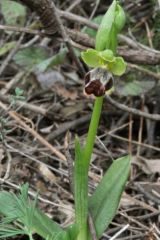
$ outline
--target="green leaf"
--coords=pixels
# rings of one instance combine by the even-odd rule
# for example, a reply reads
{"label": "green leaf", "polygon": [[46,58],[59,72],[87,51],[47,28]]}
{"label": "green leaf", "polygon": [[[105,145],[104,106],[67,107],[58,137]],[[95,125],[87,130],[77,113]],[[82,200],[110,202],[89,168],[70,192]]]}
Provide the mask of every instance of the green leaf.
{"label": "green leaf", "polygon": [[[35,233],[35,232],[44,238],[50,237],[54,237],[58,235],[62,235],[61,236],[60,240],[64,234],[66,234],[64,230],[56,223],[53,221],[46,215],[40,210],[36,207],[36,198],[33,202],[29,201],[28,196],[28,184],[26,184],[21,187],[21,192],[17,197],[15,194],[4,191],[0,191],[0,213],[5,216],[3,223],[3,228],[2,228],[0,233],[6,232],[7,235],[7,229],[8,229],[7,224],[5,227],[5,223],[13,223],[15,220],[20,222],[22,225],[22,229],[18,229],[21,231],[22,230],[27,234]],[[8,235],[9,233],[10,235],[10,230],[8,230]],[[16,228],[15,231],[19,231]]]}
{"label": "green leaf", "polygon": [[78,137],[76,137],[75,144],[75,157],[74,176],[74,194],[75,206],[76,218],[76,222],[79,232],[79,238],[82,239],[86,237],[87,233],[87,226],[88,206],[88,174],[86,164],[84,157],[84,152],[81,148],[80,143]]}
{"label": "green leaf", "polygon": [[111,222],[116,213],[119,204],[120,198],[125,186],[130,170],[130,156],[125,156],[114,161],[102,179],[92,196],[89,200],[89,209],[94,222],[97,235],[98,238],[100,238],[107,227]]}
{"label": "green leaf", "polygon": [[[8,193],[4,191],[0,192],[0,212],[6,217],[2,219],[2,221],[0,225],[0,237],[3,238],[3,236],[12,236],[21,234],[25,234],[32,238],[32,220],[35,207],[36,203],[36,198],[32,203],[28,202],[27,191],[28,193],[28,185],[26,184],[21,187],[21,194],[17,196],[16,195],[12,193]],[[11,225],[15,220],[19,222],[18,228]],[[1,207],[5,207],[5,211],[3,208]],[[7,205],[9,206],[4,206]],[[10,225],[7,224],[9,223]]]}
{"label": "green leaf", "polygon": [[26,8],[20,4],[12,1],[6,0],[1,0],[1,10],[5,20],[5,23],[9,25],[13,25],[24,26],[24,24],[26,20]]}
{"label": "green leaf", "polygon": [[152,89],[155,85],[155,82],[153,81],[135,81],[137,80],[133,81],[121,83],[120,84],[117,88],[117,90],[121,95],[126,96],[138,96],[147,92]]}
{"label": "green leaf", "polygon": [[127,65],[125,61],[124,61],[122,57],[116,57],[115,60],[115,62],[111,63],[109,66],[109,70],[115,75],[120,76],[124,74],[126,70]]}
{"label": "green leaf", "polygon": [[12,42],[5,43],[0,49],[0,57],[4,55],[9,52],[9,51],[15,47],[16,43],[15,41],[10,41]]}
{"label": "green leaf", "polygon": [[6,191],[1,191],[0,194],[0,213],[4,215],[5,217],[9,217],[15,219],[17,219],[18,215],[16,208],[16,200],[14,194]]}
{"label": "green leaf", "polygon": [[22,96],[24,92],[24,90],[18,87],[17,88],[16,86],[15,91],[16,96]]}
{"label": "green leaf", "polygon": [[78,226],[75,224],[73,224],[69,226],[66,230],[67,235],[68,239],[67,237],[68,240],[73,240],[77,239],[78,234],[79,230],[78,232]]}
{"label": "green leaf", "polygon": [[38,70],[38,72],[43,72],[52,67],[58,65],[62,64],[64,61],[68,51],[67,48],[64,48],[60,50],[59,53],[47,59],[46,59],[38,64],[36,67],[36,70]]}
{"label": "green leaf", "polygon": [[93,67],[100,67],[102,64],[100,60],[101,60],[100,55],[99,57],[99,52],[97,50],[93,49],[87,49],[86,51],[81,53],[81,56],[83,60],[88,66]]}
{"label": "green leaf", "polygon": [[117,6],[116,0],[113,1],[113,2],[104,16],[99,27],[96,37],[96,42],[95,46],[96,50],[102,51],[106,49],[110,49],[110,43],[112,40],[110,36],[111,32],[114,22],[116,10],[116,4]]}
{"label": "green leaf", "polygon": [[34,231],[41,236],[45,238],[50,237],[54,237],[58,234],[61,234],[61,236],[66,232],[56,223],[52,220],[45,214],[40,210],[36,208],[32,222],[33,231]]}
{"label": "green leaf", "polygon": [[4,239],[8,237],[11,237],[19,235],[25,235],[25,231],[11,226],[9,225],[7,226],[6,224],[5,226],[2,224],[0,224],[0,239]]}
{"label": "green leaf", "polygon": [[48,55],[45,49],[41,47],[35,46],[31,46],[33,47],[29,47],[22,50],[19,50],[15,56],[14,55],[14,59],[15,63],[25,68],[26,69],[33,69],[34,66],[41,63],[43,61],[48,57]]}
{"label": "green leaf", "polygon": [[28,236],[32,235],[33,231],[32,230],[32,224],[34,213],[36,207],[37,201],[37,197],[31,202],[28,198],[28,194],[29,186],[26,182],[26,184],[22,185],[20,189],[20,194],[16,195],[18,196],[14,195],[14,196],[16,200],[16,205],[15,207],[17,211],[18,215],[18,216],[17,220],[21,222],[24,226],[24,231],[25,229],[26,234],[30,235]]}
{"label": "green leaf", "polygon": [[62,233],[64,232],[59,232],[59,233],[47,236],[45,239],[46,240],[70,240],[68,237],[67,233],[66,232]]}

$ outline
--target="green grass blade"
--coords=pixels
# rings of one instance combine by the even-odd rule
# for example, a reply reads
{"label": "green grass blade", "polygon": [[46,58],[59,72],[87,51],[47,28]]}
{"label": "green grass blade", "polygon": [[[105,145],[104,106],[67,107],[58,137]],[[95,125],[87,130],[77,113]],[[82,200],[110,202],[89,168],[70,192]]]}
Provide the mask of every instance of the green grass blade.
{"label": "green grass blade", "polygon": [[89,209],[93,219],[98,239],[102,235],[105,230],[112,220],[116,213],[119,204],[120,198],[125,186],[130,170],[130,156],[127,156],[120,158],[113,162],[113,163],[106,173],[92,196],[89,200]]}

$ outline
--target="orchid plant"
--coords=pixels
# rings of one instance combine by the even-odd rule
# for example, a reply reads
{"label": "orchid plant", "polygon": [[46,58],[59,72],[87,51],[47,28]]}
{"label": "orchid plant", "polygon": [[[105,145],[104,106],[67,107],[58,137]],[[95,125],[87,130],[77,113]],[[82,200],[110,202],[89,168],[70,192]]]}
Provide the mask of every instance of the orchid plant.
{"label": "orchid plant", "polygon": [[85,145],[81,146],[78,136],[76,137],[75,144],[75,160],[73,170],[74,177],[73,180],[73,193],[75,205],[75,223],[63,229],[40,210],[37,206],[37,200],[31,201],[28,197],[28,184],[23,185],[18,196],[12,193],[4,191],[0,192],[0,212],[4,217],[1,222],[0,227],[0,238],[4,238],[20,234],[27,234],[30,240],[34,240],[34,233],[36,233],[46,240],[94,240],[100,238],[112,220],[116,213],[122,193],[126,184],[130,169],[130,156],[125,156],[113,161],[113,162],[96,188],[92,196],[88,197],[88,175],[91,158],[100,118],[104,96],[111,93],[114,89],[114,75],[120,76],[125,72],[126,64],[122,57],[116,56],[117,44],[117,38],[118,34],[122,29],[125,23],[125,14],[122,8],[116,0],[114,0],[104,16],[97,32],[96,39],[95,49],[88,49],[81,54],[83,60],[88,66],[92,68],[85,76],[85,90],[88,95],[93,94],[95,97],[95,102]]}

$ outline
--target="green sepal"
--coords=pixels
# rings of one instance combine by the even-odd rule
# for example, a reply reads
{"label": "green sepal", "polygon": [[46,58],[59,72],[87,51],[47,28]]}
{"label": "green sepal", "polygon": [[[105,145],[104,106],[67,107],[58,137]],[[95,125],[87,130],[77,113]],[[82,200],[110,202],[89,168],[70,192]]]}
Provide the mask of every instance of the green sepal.
{"label": "green sepal", "polygon": [[108,49],[106,49],[106,50],[98,52],[97,50],[98,54],[98,56],[105,61],[110,62],[114,61],[114,55],[112,51]]}
{"label": "green sepal", "polygon": [[93,67],[100,67],[102,64],[100,60],[101,58],[99,56],[99,52],[94,49],[87,49],[86,51],[81,53],[81,56],[83,60],[88,66]]}
{"label": "green sepal", "polygon": [[127,65],[123,58],[121,57],[116,57],[114,62],[108,64],[108,67],[109,71],[113,73],[114,75],[119,76],[123,75],[125,73]]}
{"label": "green sepal", "polygon": [[126,66],[126,64],[122,57],[115,57],[112,51],[108,49],[107,49],[103,51],[98,51],[94,49],[89,49],[87,50],[81,54],[83,60],[88,66],[96,68],[99,67],[105,68],[109,71],[115,75],[120,76],[125,72],[127,64]]}
{"label": "green sepal", "polygon": [[98,239],[99,238],[100,238],[107,227],[111,222],[116,213],[122,193],[126,184],[130,170],[130,156],[125,156],[114,161],[102,179],[100,183],[91,197],[90,196],[89,203],[89,210],[92,216],[94,223]]}
{"label": "green sepal", "polygon": [[111,50],[107,49],[103,51],[98,51],[94,49],[87,49],[86,51],[81,53],[81,56],[83,60],[88,66],[96,68],[97,67],[104,67],[104,65],[105,65],[109,62],[113,62],[115,59],[113,52]]}

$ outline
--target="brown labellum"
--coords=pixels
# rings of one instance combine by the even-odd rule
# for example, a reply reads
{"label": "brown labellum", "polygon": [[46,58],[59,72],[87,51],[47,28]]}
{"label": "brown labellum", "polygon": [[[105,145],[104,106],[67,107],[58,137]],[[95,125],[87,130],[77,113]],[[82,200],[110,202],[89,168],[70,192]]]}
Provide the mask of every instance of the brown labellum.
{"label": "brown labellum", "polygon": [[105,95],[106,92],[112,88],[114,84],[114,80],[112,74],[105,69],[101,68],[95,68],[87,73],[85,77],[85,90],[86,94],[90,95],[92,94],[97,97],[99,97]]}
{"label": "brown labellum", "polygon": [[52,0],[14,0],[21,3],[25,5],[33,11],[35,11],[40,18],[40,20],[42,23],[47,34],[52,35],[58,32],[55,15],[54,14],[53,4]]}

